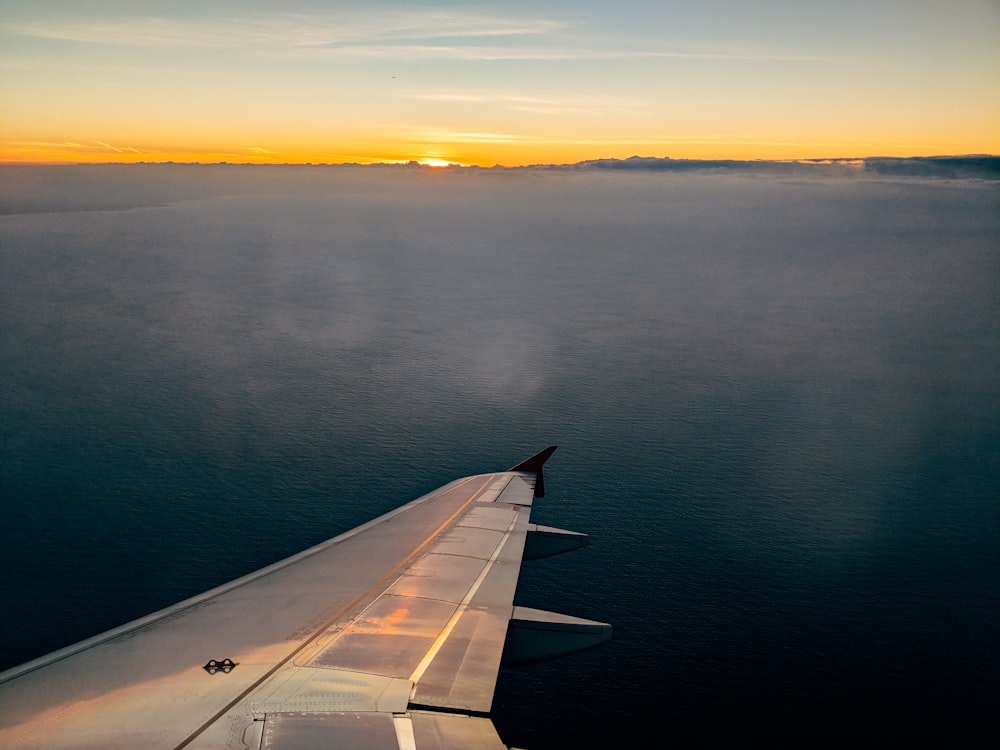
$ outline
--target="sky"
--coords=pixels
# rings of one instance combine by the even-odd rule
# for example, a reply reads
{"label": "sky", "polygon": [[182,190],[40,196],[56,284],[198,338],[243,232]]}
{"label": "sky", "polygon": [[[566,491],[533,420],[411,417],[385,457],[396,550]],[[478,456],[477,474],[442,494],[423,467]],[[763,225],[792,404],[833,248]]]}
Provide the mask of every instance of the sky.
{"label": "sky", "polygon": [[142,0],[0,0],[0,162],[122,162],[141,161],[319,163],[410,161],[512,166],[637,155],[680,158],[790,159],[1000,153],[1000,2],[993,0],[845,0],[841,2],[706,0],[411,2],[213,0],[161,2]]}

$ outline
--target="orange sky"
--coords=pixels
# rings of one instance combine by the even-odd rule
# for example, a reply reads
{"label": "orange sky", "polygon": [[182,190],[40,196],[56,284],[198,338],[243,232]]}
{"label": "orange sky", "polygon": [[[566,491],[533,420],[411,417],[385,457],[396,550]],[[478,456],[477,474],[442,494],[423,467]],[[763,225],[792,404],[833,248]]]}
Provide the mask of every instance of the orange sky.
{"label": "orange sky", "polygon": [[0,160],[51,162],[201,161],[320,163],[425,160],[487,165],[555,163],[638,154],[682,158],[803,158],[1000,153],[1000,5],[988,2],[848,2],[835,5],[785,2],[618,3],[612,8],[585,2],[442,3],[422,6],[354,3],[286,2],[157,3],[98,0],[84,4],[17,0],[0,3]]}

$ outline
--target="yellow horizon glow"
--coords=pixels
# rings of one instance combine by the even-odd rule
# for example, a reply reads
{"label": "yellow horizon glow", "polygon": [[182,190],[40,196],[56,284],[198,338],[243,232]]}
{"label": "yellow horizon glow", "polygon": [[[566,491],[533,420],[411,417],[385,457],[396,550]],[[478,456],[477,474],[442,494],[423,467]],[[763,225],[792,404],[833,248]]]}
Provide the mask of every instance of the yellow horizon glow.
{"label": "yellow horizon glow", "polygon": [[640,155],[686,159],[769,160],[1000,154],[1000,15],[974,3],[958,8],[893,0],[844,9],[787,2],[786,13],[764,13],[738,0],[693,5],[686,16],[668,6],[626,1],[613,8],[543,1],[518,9],[490,0],[471,8],[405,10],[346,1],[333,10],[306,4],[285,13],[226,0],[211,4],[176,3],[152,16],[147,7],[124,13],[105,1],[55,8],[30,0],[11,0],[0,19],[0,163],[228,162],[270,164],[410,162],[518,167]]}
{"label": "yellow horizon glow", "polygon": [[582,161],[609,158],[625,158],[636,155],[684,159],[781,160],[860,159],[871,157],[919,157],[1000,154],[1000,142],[985,151],[968,142],[952,141],[897,143],[803,143],[755,140],[741,141],[636,139],[624,142],[584,143],[577,141],[541,140],[506,143],[422,143],[413,141],[394,143],[349,143],[328,146],[313,144],[283,148],[281,144],[227,148],[209,143],[199,147],[146,145],[139,141],[113,143],[108,141],[81,142],[68,139],[61,141],[0,142],[0,163],[51,164],[156,163],[325,164],[385,164],[416,162],[426,166],[443,167],[451,165],[488,167],[496,165],[514,167],[538,164],[570,164]]}

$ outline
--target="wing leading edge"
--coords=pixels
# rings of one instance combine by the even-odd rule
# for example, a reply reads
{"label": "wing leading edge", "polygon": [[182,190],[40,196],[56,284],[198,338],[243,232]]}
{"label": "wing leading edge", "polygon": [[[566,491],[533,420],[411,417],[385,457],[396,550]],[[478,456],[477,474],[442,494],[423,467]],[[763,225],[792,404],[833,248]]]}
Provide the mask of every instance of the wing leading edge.
{"label": "wing leading edge", "polygon": [[543,494],[542,466],[555,449],[554,445],[507,471],[459,479],[358,528],[256,572],[164,610],[0,674],[0,746],[14,748],[297,748],[325,746],[414,750],[457,747],[505,748],[488,717],[500,663],[523,663],[588,647],[610,639],[611,625],[512,606],[521,561],[585,545],[586,536],[529,524],[532,501]]}

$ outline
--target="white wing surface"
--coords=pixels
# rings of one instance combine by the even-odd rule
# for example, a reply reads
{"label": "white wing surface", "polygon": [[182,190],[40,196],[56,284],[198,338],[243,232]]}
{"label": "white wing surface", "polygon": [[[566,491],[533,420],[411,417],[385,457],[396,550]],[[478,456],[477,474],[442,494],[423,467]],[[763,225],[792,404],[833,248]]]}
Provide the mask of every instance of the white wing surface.
{"label": "white wing surface", "polygon": [[356,529],[247,576],[156,613],[0,674],[0,748],[297,748],[505,748],[488,716],[500,664],[535,660],[595,645],[611,638],[610,625],[512,606],[521,561],[584,545],[585,536],[528,524],[532,501],[543,491],[542,468],[553,446],[508,471],[462,478]]}

